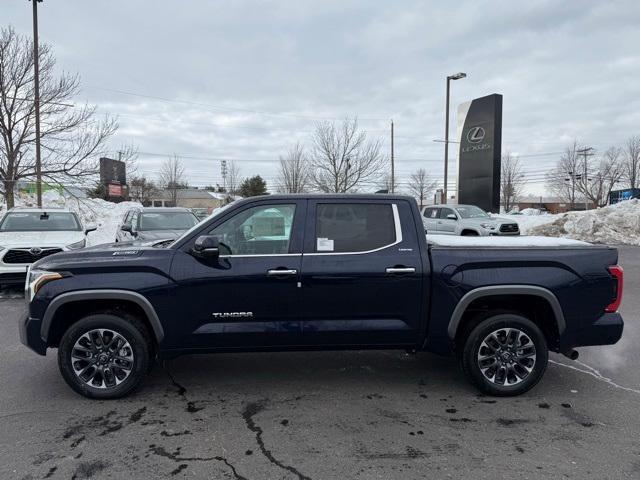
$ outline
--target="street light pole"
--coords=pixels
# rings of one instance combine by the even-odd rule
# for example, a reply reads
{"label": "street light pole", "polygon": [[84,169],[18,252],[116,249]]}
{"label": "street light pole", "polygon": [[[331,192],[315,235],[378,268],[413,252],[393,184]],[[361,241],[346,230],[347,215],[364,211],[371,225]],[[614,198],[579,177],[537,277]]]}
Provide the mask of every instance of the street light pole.
{"label": "street light pole", "polygon": [[447,196],[448,168],[448,156],[449,134],[449,115],[450,93],[450,80],[456,80],[461,79],[466,77],[466,73],[460,72],[453,75],[447,76],[446,91],[446,110],[445,133],[445,137],[444,141],[445,145],[444,166],[444,175],[443,198],[442,203],[447,205]]}
{"label": "street light pole", "polygon": [[38,23],[37,16],[37,4],[44,0],[32,0],[33,6],[33,11],[34,59],[34,92],[35,126],[36,168],[36,181],[37,203],[38,207],[42,207],[42,189],[41,166],[40,111],[39,73]]}

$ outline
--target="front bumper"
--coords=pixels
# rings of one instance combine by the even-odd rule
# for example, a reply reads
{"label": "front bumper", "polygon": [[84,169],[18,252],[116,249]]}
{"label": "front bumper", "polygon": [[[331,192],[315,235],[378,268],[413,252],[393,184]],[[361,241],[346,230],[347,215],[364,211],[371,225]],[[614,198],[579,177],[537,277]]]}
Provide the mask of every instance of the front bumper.
{"label": "front bumper", "polygon": [[41,338],[41,319],[31,318],[26,310],[20,318],[19,330],[20,340],[23,344],[35,352],[41,355],[45,355],[47,348],[46,342]]}
{"label": "front bumper", "polygon": [[24,285],[26,280],[26,270],[24,267],[20,269],[13,269],[17,271],[7,271],[7,269],[0,269],[0,286],[9,285],[17,285],[21,284]]}

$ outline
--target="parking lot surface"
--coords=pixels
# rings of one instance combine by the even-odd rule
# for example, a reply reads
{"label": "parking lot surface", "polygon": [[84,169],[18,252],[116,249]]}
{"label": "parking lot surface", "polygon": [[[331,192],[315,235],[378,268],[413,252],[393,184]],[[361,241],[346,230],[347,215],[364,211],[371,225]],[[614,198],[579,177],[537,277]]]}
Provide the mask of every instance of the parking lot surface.
{"label": "parking lot surface", "polygon": [[382,351],[252,354],[223,354],[180,358],[156,366],[140,390],[126,399],[115,401],[89,401],[70,391],[58,373],[55,350],[40,358],[18,343],[17,322],[24,302],[19,291],[4,290],[0,295],[0,479],[7,479],[147,479],[151,478],[264,479],[516,478],[640,478],[640,342],[640,247],[619,247],[626,280],[622,310],[626,323],[623,339],[617,346],[582,349],[579,363],[554,354],[543,381],[525,396],[507,399],[481,396],[467,383],[454,360],[432,355]]}

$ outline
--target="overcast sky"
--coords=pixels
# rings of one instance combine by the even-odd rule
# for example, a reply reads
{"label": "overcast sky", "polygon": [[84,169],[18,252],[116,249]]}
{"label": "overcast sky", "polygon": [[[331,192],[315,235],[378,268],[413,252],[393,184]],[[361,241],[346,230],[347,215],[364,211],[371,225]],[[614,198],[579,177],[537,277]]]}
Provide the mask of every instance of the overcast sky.
{"label": "overcast sky", "polygon": [[[118,116],[120,128],[109,147],[115,152],[121,143],[134,143],[140,150],[140,170],[153,177],[165,155],[177,154],[184,158],[190,185],[221,184],[220,159],[237,159],[244,177],[259,173],[271,184],[277,173],[277,157],[296,141],[307,142],[316,122],[357,115],[370,136],[383,138],[388,149],[389,120],[395,121],[397,170],[403,183],[416,168],[425,167],[433,176],[442,177],[443,144],[432,141],[444,137],[445,77],[461,70],[469,76],[452,84],[452,131],[455,136],[455,106],[464,101],[491,93],[503,94],[503,150],[519,154],[529,177],[528,192],[541,193],[541,173],[552,166],[559,154],[574,139],[601,152],[640,131],[640,1],[617,1],[399,1],[347,0],[299,1],[127,1],[46,0],[39,5],[40,39],[52,45],[61,69],[80,74],[83,88],[77,101],[99,105],[99,111]],[[1,0],[0,25],[12,24],[19,32],[31,35],[31,4],[25,0]],[[458,153],[452,144],[452,168]]]}

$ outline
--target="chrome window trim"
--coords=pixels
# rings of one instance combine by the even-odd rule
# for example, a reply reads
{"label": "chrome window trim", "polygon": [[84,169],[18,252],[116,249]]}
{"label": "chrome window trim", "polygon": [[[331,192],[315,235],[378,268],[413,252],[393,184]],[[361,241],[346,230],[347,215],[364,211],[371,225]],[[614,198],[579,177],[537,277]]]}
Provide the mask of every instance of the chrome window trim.
{"label": "chrome window trim", "polygon": [[[359,255],[368,254],[380,251],[397,245],[403,241],[402,232],[397,204],[393,203],[391,204],[394,220],[396,239],[396,241],[390,244],[379,247],[378,248],[366,251],[342,252],[320,252],[304,253],[305,256],[315,256],[338,255]],[[343,203],[349,203],[347,201]]]}
{"label": "chrome window trim", "polygon": [[302,253],[289,253],[285,254],[250,254],[228,255],[220,255],[219,258],[246,258],[269,257],[293,257],[302,256]]}

